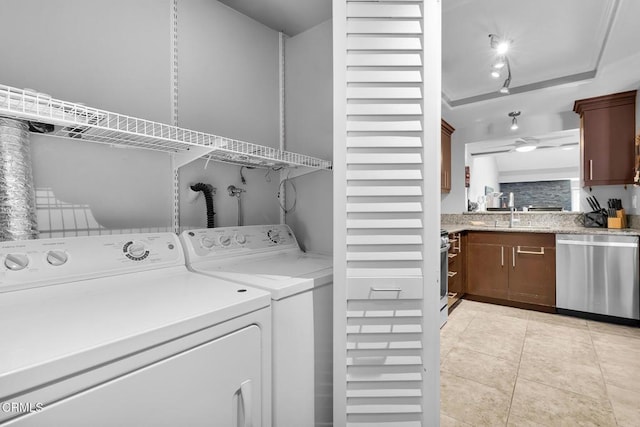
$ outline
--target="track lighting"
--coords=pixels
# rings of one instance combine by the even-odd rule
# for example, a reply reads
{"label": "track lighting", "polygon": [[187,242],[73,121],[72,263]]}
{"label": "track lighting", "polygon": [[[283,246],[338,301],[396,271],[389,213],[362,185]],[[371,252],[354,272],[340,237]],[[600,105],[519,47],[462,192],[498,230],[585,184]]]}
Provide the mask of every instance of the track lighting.
{"label": "track lighting", "polygon": [[516,130],[519,128],[517,120],[517,117],[522,113],[519,111],[514,111],[509,113],[508,112],[508,116],[512,118],[512,123],[510,127],[511,130]]}
{"label": "track lighting", "polygon": [[507,76],[499,92],[503,94],[510,94],[511,72],[509,60],[506,54],[512,41],[500,39],[496,34],[489,34],[490,42],[490,47],[495,50],[497,56],[496,60],[492,65],[493,70],[490,75],[494,78],[499,78],[501,70],[506,67],[507,71]]}

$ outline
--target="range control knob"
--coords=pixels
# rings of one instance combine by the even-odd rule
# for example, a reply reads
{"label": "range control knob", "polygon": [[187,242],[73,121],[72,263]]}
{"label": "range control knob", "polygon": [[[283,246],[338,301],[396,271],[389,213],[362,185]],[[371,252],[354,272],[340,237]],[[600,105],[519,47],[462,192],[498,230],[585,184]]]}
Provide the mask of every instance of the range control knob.
{"label": "range control knob", "polygon": [[239,244],[245,244],[247,240],[245,235],[241,234],[236,234],[235,237],[235,241]]}
{"label": "range control knob", "polygon": [[68,259],[67,253],[61,250],[52,250],[46,253],[46,259],[49,264],[53,266],[60,266],[66,263]]}
{"label": "range control knob", "polygon": [[144,243],[132,241],[129,241],[124,245],[123,250],[126,257],[132,260],[136,261],[140,261],[144,259],[149,255],[149,251],[145,247]]}
{"label": "range control knob", "polygon": [[16,271],[22,270],[28,266],[29,262],[27,255],[23,254],[8,254],[5,258],[4,264],[9,270]]}
{"label": "range control knob", "polygon": [[206,236],[201,238],[200,243],[202,248],[209,249],[213,248],[215,245],[215,240],[211,237]]}

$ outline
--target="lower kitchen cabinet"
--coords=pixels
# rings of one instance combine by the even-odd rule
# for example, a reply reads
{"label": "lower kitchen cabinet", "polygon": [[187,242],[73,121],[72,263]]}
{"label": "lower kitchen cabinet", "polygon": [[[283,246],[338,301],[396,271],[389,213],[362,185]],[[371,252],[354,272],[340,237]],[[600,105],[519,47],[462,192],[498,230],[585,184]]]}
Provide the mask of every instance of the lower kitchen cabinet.
{"label": "lower kitchen cabinet", "polygon": [[555,234],[540,233],[502,232],[468,232],[467,263],[468,272],[467,283],[467,292],[471,297],[475,296],[510,302],[551,308],[555,307]]}

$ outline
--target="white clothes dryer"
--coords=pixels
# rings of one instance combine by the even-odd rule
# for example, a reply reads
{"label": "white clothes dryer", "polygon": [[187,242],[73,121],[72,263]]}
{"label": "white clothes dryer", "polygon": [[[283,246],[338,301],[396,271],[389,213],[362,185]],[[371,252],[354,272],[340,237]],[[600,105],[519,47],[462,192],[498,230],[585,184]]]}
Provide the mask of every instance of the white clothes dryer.
{"label": "white clothes dryer", "polygon": [[221,279],[206,278],[187,270],[183,250],[177,236],[170,233],[152,233],[0,242],[0,333],[3,343],[0,353],[0,425],[21,426],[59,425],[74,426],[152,425],[157,426],[195,425],[270,426],[271,329],[270,296],[268,292]]}
{"label": "white clothes dryer", "polygon": [[185,248],[188,267],[195,272],[269,291],[272,297],[273,355],[273,425],[279,427],[332,426],[332,305],[333,264],[331,256],[320,254],[306,253],[301,250],[290,228],[286,225],[260,225],[256,226],[228,227],[185,231],[180,236]]}

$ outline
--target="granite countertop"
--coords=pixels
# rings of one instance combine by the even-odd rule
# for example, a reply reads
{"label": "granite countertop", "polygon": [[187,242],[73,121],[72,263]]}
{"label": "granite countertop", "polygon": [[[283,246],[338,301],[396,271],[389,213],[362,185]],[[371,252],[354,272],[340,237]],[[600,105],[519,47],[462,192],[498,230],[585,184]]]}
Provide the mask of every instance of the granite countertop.
{"label": "granite countertop", "polygon": [[466,231],[485,231],[508,232],[548,233],[559,234],[592,234],[615,235],[640,236],[640,229],[619,229],[591,228],[576,226],[550,225],[551,226],[517,226],[513,228],[509,228],[507,224],[500,223],[496,226],[493,224],[480,225],[476,224],[452,224],[442,223],[441,228],[451,233]]}

